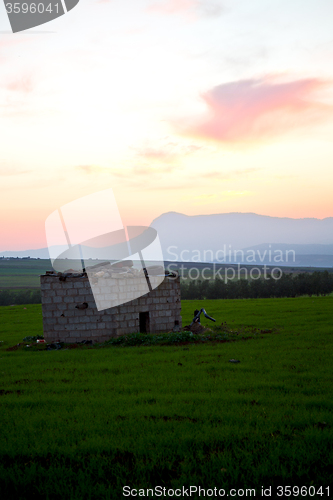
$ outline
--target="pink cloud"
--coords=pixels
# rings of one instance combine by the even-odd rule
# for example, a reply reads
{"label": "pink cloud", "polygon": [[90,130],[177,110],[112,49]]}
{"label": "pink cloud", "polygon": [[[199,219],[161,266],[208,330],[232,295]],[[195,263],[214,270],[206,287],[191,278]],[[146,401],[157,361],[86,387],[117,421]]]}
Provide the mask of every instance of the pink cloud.
{"label": "pink cloud", "polygon": [[268,79],[253,79],[236,81],[220,85],[208,91],[201,96],[208,108],[209,114],[195,120],[182,120],[178,125],[185,133],[189,135],[227,143],[244,142],[256,142],[266,138],[284,133],[296,127],[309,126],[332,115],[332,107],[313,100],[314,93],[323,89],[327,82],[315,78],[297,80],[285,83],[278,83]]}
{"label": "pink cloud", "polygon": [[196,17],[199,13],[207,16],[217,16],[221,14],[224,9],[221,3],[221,1],[217,0],[165,0],[161,1],[155,1],[148,7],[148,11],[162,14],[173,15],[184,14],[188,17]]}
{"label": "pink cloud", "polygon": [[132,147],[131,149],[135,151],[136,155],[140,160],[151,161],[166,162],[170,164],[175,162],[186,155],[193,154],[202,148],[194,144],[186,144],[186,145],[171,141],[167,136],[166,138],[158,140],[153,141],[149,141],[141,147]]}
{"label": "pink cloud", "polygon": [[33,37],[28,37],[23,35],[15,34],[15,36],[9,36],[5,38],[0,40],[0,60],[3,61],[9,60],[11,51],[17,45],[24,43],[25,45],[29,42],[33,42]]}
{"label": "pink cloud", "polygon": [[205,171],[204,177],[207,179],[208,178],[212,178],[215,180],[227,180],[234,179],[238,177],[242,177],[243,178],[249,174],[255,173],[261,170],[261,167],[254,167],[252,168],[240,169],[229,171],[222,171],[224,170],[216,171]]}
{"label": "pink cloud", "polygon": [[136,177],[137,175],[141,176],[145,176],[149,177],[154,176],[159,176],[160,174],[173,172],[176,168],[172,166],[160,166],[156,168],[145,165],[141,166],[140,164],[139,166],[135,166],[133,169],[133,173]]}
{"label": "pink cloud", "polygon": [[171,149],[171,151],[166,149],[150,147],[145,147],[137,150],[138,156],[146,159],[149,160],[168,161],[173,160],[175,158],[175,154]]}
{"label": "pink cloud", "polygon": [[33,85],[31,77],[27,75],[16,79],[11,81],[4,85],[4,86],[7,90],[20,92],[27,93],[31,92],[33,89]]}

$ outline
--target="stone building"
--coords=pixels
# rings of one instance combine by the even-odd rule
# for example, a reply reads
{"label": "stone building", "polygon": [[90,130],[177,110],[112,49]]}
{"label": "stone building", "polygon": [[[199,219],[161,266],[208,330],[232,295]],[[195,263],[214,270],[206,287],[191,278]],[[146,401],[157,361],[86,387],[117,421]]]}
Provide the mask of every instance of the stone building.
{"label": "stone building", "polygon": [[63,275],[59,273],[48,273],[41,276],[41,291],[44,337],[47,342],[62,342],[73,343],[88,340],[103,342],[113,337],[136,332],[159,333],[181,329],[181,323],[180,278],[178,274],[166,276],[160,285],[140,297],[126,302],[126,298],[133,296],[132,290],[138,286],[138,281],[133,277],[114,276],[108,280],[108,286],[110,293],[114,289],[121,291],[123,304],[98,311],[87,273]]}

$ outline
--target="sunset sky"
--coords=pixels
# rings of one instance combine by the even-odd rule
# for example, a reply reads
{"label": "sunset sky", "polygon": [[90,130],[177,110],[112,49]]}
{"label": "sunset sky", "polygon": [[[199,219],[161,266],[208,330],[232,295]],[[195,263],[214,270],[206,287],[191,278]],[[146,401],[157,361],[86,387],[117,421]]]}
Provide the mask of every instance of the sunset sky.
{"label": "sunset sky", "polygon": [[0,226],[0,251],[46,247],[45,220],[54,210],[78,198],[112,187],[124,224],[147,225],[164,212],[175,211],[190,215],[236,212],[247,212],[280,217],[333,217],[333,4],[332,0],[81,0],[73,10],[56,20],[25,32],[12,34],[3,3],[0,4]]}

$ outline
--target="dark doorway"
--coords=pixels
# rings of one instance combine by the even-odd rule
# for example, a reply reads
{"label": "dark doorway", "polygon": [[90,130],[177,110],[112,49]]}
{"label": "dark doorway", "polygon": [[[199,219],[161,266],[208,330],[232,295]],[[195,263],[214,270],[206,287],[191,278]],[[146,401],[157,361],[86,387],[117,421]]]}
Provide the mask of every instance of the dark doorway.
{"label": "dark doorway", "polygon": [[139,315],[139,321],[140,333],[149,333],[150,331],[150,324],[149,317],[149,313],[148,311],[146,312],[140,312]]}

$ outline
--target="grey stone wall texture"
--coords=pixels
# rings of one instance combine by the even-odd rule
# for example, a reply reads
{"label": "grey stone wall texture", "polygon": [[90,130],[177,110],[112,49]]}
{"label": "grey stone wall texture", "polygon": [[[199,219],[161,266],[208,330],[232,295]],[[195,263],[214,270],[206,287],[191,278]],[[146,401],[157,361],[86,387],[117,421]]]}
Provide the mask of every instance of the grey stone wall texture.
{"label": "grey stone wall texture", "polygon": [[[60,342],[73,343],[85,340],[91,340],[95,342],[103,342],[117,336],[143,331],[150,333],[160,333],[172,330],[175,326],[181,328],[180,277],[166,277],[162,283],[155,289],[137,299],[126,302],[122,305],[98,311],[94,299],[88,277],[67,277],[65,281],[60,281],[58,275],[41,275],[41,291],[44,337],[47,342]],[[124,293],[129,292],[137,282],[131,278],[115,278],[110,282],[111,290],[113,284],[118,290],[121,286]],[[87,308],[79,310],[76,306],[84,303],[89,304]]]}

